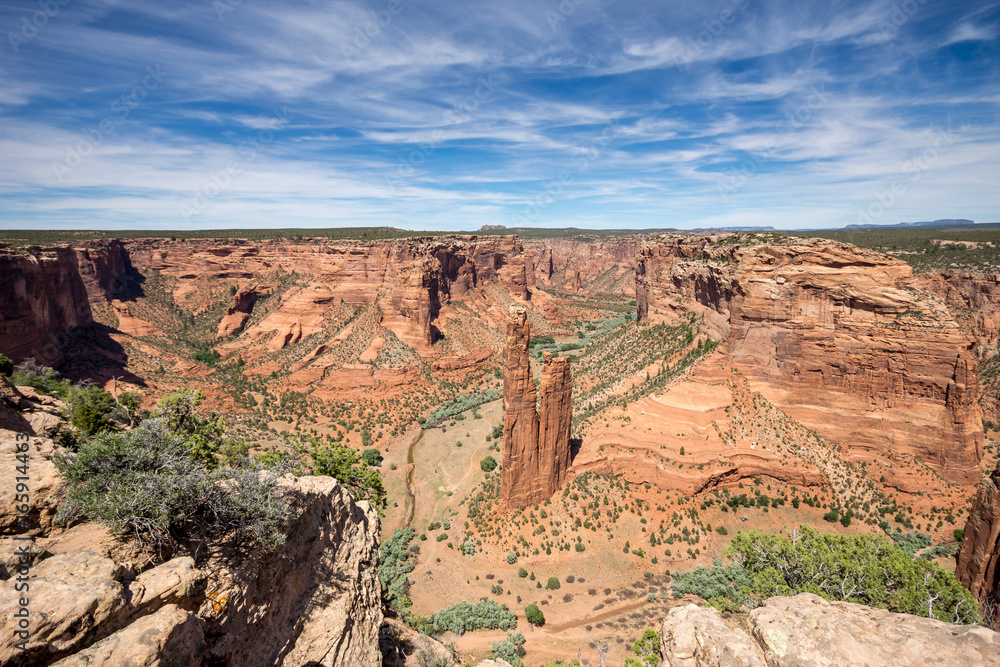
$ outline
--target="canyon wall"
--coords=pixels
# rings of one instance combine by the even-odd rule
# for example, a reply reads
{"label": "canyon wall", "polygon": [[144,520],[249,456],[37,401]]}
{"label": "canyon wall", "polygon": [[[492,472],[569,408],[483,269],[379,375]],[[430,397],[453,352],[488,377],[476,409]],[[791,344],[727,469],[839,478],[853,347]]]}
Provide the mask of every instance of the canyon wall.
{"label": "canyon wall", "polygon": [[57,247],[43,248],[32,246],[22,250],[0,247],[0,274],[4,288],[0,293],[0,312],[4,314],[0,325],[0,351],[16,362],[31,356],[44,365],[57,366],[64,361],[60,338],[75,328],[91,325],[93,321],[91,303],[111,301],[118,289],[120,277],[127,271],[128,258],[120,242],[86,244],[76,247]]}
{"label": "canyon wall", "polygon": [[570,464],[570,436],[572,383],[568,357],[555,358],[545,352],[542,371],[540,415],[536,408],[537,395],[530,365],[529,343],[531,336],[525,308],[511,305],[508,314],[503,376],[504,398],[504,437],[500,505],[503,510],[531,505],[551,496],[565,480]]}
{"label": "canyon wall", "polygon": [[575,290],[585,288],[590,292],[611,293],[631,296],[634,290],[633,269],[642,243],[640,238],[635,236],[617,237],[602,237],[581,235],[580,237],[524,240],[524,251],[535,281],[540,286],[558,285]]}
{"label": "canyon wall", "polygon": [[700,314],[727,361],[750,379],[753,387],[795,419],[852,452],[858,460],[905,455],[916,455],[950,481],[971,484],[978,480],[983,441],[975,338],[954,319],[940,298],[917,287],[909,265],[878,253],[822,239],[778,238],[769,242],[738,240],[732,236],[661,237],[644,244],[636,264],[636,312],[640,322],[673,322],[688,309]]}
{"label": "canyon wall", "polygon": [[[178,301],[191,300],[206,283],[225,281],[239,284],[282,273],[307,277],[314,285],[299,291],[281,321],[272,322],[277,349],[308,334],[309,322],[339,300],[363,307],[377,302],[384,313],[383,325],[416,350],[426,353],[438,335],[434,322],[443,304],[471,289],[497,281],[516,297],[527,301],[534,281],[517,237],[482,237],[467,235],[366,242],[347,241],[303,243],[194,240],[179,243],[150,238],[126,244],[135,265],[175,280],[174,298]],[[239,335],[252,309],[256,291],[243,284],[219,329],[219,337]],[[196,310],[209,304],[192,303]],[[291,331],[297,322],[301,331]]]}
{"label": "canyon wall", "polygon": [[1000,462],[996,469],[982,480],[967,521],[957,558],[956,577],[979,601],[984,601],[990,596],[994,602],[1000,600]]}

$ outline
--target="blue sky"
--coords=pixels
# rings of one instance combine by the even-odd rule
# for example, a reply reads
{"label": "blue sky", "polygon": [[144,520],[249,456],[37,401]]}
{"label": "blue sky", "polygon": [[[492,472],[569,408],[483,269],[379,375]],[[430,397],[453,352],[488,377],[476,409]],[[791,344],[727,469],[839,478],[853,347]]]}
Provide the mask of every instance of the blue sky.
{"label": "blue sky", "polygon": [[172,1],[0,0],[0,226],[7,228],[194,228],[392,226],[410,229],[477,229],[484,224],[626,228],[762,225],[794,228],[955,218],[1000,222],[1000,3],[933,0],[848,1],[720,0],[677,2],[377,0],[366,2],[228,0]]}

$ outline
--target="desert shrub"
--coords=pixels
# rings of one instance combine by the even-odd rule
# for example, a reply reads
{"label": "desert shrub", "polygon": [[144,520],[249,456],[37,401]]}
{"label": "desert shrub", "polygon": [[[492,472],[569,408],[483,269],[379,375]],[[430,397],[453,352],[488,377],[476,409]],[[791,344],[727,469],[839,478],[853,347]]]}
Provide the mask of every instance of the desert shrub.
{"label": "desert shrub", "polygon": [[932,545],[932,539],[929,534],[919,531],[912,531],[905,533],[897,529],[897,530],[887,534],[897,546],[908,555],[912,556],[918,551]]}
{"label": "desert shrub", "polygon": [[633,644],[632,651],[638,658],[627,657],[623,667],[658,667],[660,660],[660,641],[659,634],[656,630],[650,629],[646,629],[641,637],[637,639]]}
{"label": "desert shrub", "polygon": [[202,349],[195,352],[192,356],[194,360],[212,367],[216,366],[221,359],[221,355],[215,350]]}
{"label": "desert shrub", "polygon": [[801,527],[802,538],[793,544],[782,537],[757,531],[739,533],[727,551],[752,580],[749,590],[759,597],[811,592],[830,600],[844,600],[901,613],[908,613],[954,623],[979,623],[978,606],[970,593],[951,574],[932,562],[916,559],[881,535],[867,534],[848,536],[819,533],[807,527]]}
{"label": "desert shrub", "polygon": [[584,543],[581,541],[577,541],[574,546],[576,552],[580,553],[584,552],[586,548]]}
{"label": "desert shrub", "polygon": [[491,642],[490,649],[495,658],[501,659],[506,661],[514,667],[519,667],[523,664],[521,660],[524,651],[522,647],[525,642],[525,639],[522,632],[518,631],[510,635],[502,641],[495,641]]}
{"label": "desert shrub", "polygon": [[961,542],[964,537],[964,529],[955,529],[953,532],[953,536],[956,542]]}
{"label": "desert shrub", "polygon": [[226,535],[239,541],[247,538],[270,549],[284,541],[284,525],[291,512],[289,504],[278,492],[276,475],[249,461],[242,462],[243,467],[212,471],[190,453],[183,435],[170,430],[164,418],[144,420],[137,428],[123,433],[104,431],[81,443],[77,453],[53,458],[67,485],[66,494],[57,516],[60,523],[86,518],[106,524],[114,533],[132,535],[144,546],[161,546],[173,544],[186,537],[215,537]]}
{"label": "desert shrub", "polygon": [[737,565],[723,566],[721,560],[717,560],[710,569],[700,566],[689,572],[679,572],[673,575],[672,588],[674,595],[694,594],[706,599],[710,599],[721,596],[726,597],[737,597],[742,589],[750,587],[751,581],[745,569]]}
{"label": "desert shrub", "polygon": [[383,457],[380,451],[374,448],[370,448],[362,451],[362,458],[370,467],[379,467],[383,461]]}
{"label": "desert shrub", "polygon": [[525,578],[528,576],[528,572],[525,568],[521,567],[518,571],[518,576],[521,578]]}
{"label": "desert shrub", "polygon": [[409,587],[409,574],[414,569],[415,552],[411,545],[415,531],[411,528],[402,528],[396,530],[390,539],[381,545],[378,569],[378,576],[381,587],[383,607],[405,617],[409,614],[409,609],[412,603],[408,595]]}
{"label": "desert shrub", "polygon": [[558,590],[561,586],[560,582],[558,578],[553,576],[547,580],[546,588],[549,590]]}
{"label": "desert shrub", "polygon": [[464,554],[462,555],[471,556],[475,555],[476,551],[476,547],[475,543],[470,540],[467,540],[460,545],[460,551]]}
{"label": "desert shrub", "polygon": [[425,429],[436,428],[449,419],[458,417],[464,412],[479,405],[499,399],[502,395],[495,389],[488,389],[484,391],[466,395],[460,395],[451,400],[444,403],[429,414],[421,425]]}
{"label": "desert shrub", "polygon": [[480,467],[483,472],[492,472],[498,465],[497,461],[491,456],[487,454],[480,462]]}
{"label": "desert shrub", "polygon": [[29,386],[41,393],[50,395],[60,398],[66,398],[72,389],[72,384],[67,380],[59,378],[59,373],[49,367],[43,366],[37,363],[34,358],[29,357],[15,366],[9,380],[14,384],[20,386]]}
{"label": "desert shrub", "polygon": [[512,565],[516,563],[517,561],[517,554],[512,552],[511,552],[506,555],[506,559],[507,563]]}
{"label": "desert shrub", "polygon": [[438,635],[449,630],[457,635],[477,629],[488,629],[509,631],[515,629],[517,622],[516,615],[508,609],[506,605],[501,605],[492,600],[485,600],[474,604],[464,601],[453,604],[428,617],[421,619],[418,630],[427,634]]}
{"label": "desert shrub", "polygon": [[532,625],[539,627],[545,624],[545,620],[544,615],[536,604],[530,604],[524,609],[526,620]]}
{"label": "desert shrub", "polygon": [[14,367],[13,361],[4,354],[0,353],[0,375],[9,376],[13,373]]}
{"label": "desert shrub", "polygon": [[368,500],[381,514],[387,506],[386,494],[381,478],[377,470],[369,465],[352,447],[336,444],[327,444],[312,448],[309,453],[312,460],[311,474],[329,476],[338,480],[348,491],[355,500]]}

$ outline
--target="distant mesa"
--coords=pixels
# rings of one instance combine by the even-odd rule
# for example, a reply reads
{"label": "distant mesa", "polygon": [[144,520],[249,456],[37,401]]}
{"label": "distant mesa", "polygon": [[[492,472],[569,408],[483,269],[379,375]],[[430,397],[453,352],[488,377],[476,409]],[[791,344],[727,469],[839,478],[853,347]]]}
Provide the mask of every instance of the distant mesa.
{"label": "distant mesa", "polygon": [[545,352],[540,387],[540,415],[536,408],[536,395],[529,354],[530,330],[525,307],[510,306],[508,313],[504,359],[504,444],[500,502],[502,511],[534,504],[551,496],[565,480],[570,464],[570,441],[572,381],[568,357],[555,358]]}
{"label": "distant mesa", "polygon": [[483,232],[490,231],[498,231],[507,229],[505,225],[483,225],[479,230]]}

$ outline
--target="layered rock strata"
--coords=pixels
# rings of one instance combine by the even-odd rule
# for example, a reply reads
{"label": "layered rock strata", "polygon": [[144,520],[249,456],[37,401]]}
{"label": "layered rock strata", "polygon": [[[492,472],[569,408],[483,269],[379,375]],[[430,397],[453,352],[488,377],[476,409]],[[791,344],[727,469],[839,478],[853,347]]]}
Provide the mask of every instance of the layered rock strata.
{"label": "layered rock strata", "polygon": [[916,287],[909,265],[881,254],[828,240],[785,238],[766,243],[739,241],[731,237],[662,237],[644,244],[636,264],[636,311],[639,322],[678,322],[678,315],[691,309],[699,314],[731,364],[750,379],[753,387],[794,419],[854,451],[861,459],[887,455],[917,455],[949,481],[971,484],[978,480],[983,443],[975,339],[955,321],[939,298]]}
{"label": "layered rock strata", "polygon": [[572,383],[568,357],[554,358],[547,352],[544,357],[541,385],[541,414],[536,409],[537,396],[530,364],[530,327],[524,307],[511,306],[508,313],[504,359],[504,441],[500,504],[504,510],[533,504],[551,496],[564,481],[569,467],[571,453],[569,439],[570,432]]}
{"label": "layered rock strata", "polygon": [[[980,602],[987,602],[990,597],[994,604],[1000,599],[1000,462],[996,469],[982,480],[966,524],[958,556],[955,574],[958,579]],[[991,608],[990,604],[983,607]]]}

